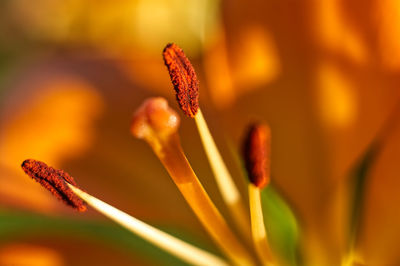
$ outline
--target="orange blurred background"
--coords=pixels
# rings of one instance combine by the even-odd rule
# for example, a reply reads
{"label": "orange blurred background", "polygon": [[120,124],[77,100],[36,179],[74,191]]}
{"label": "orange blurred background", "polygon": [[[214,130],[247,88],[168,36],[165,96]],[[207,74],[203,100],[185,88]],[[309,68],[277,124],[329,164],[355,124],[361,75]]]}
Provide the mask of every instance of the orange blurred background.
{"label": "orange blurred background", "polygon": [[[50,1],[3,0],[0,7],[0,212],[20,211],[81,220],[102,221],[107,219],[92,211],[83,216],[70,210],[22,173],[20,165],[26,158],[34,158],[70,172],[79,184],[93,195],[149,223],[179,228],[212,245],[205,233],[162,166],[146,144],[129,136],[129,123],[133,112],[146,97],[165,96],[174,109],[178,109],[161,53],[166,43],[173,42],[181,46],[193,63],[200,79],[200,104],[218,145],[244,196],[245,188],[239,169],[230,153],[230,144],[239,147],[246,126],[256,119],[267,121],[272,127],[272,166],[273,182],[294,210],[301,230],[300,250],[304,265],[339,265],[347,246],[347,231],[352,187],[349,179],[353,170],[375,141],[379,142],[379,149],[367,175],[354,254],[361,265],[400,265],[400,254],[396,248],[400,233],[400,177],[400,126],[399,102],[400,66],[400,2],[393,0],[262,1],[170,0],[101,1],[81,0]],[[60,237],[19,236],[0,239],[0,265],[106,265],[103,261],[114,261],[114,265],[154,265],[150,258],[88,239]],[[180,132],[185,151],[193,167],[218,206],[226,213],[192,120],[183,117]],[[69,255],[79,253],[77,246],[88,256]],[[18,263],[22,256],[27,260]]]}

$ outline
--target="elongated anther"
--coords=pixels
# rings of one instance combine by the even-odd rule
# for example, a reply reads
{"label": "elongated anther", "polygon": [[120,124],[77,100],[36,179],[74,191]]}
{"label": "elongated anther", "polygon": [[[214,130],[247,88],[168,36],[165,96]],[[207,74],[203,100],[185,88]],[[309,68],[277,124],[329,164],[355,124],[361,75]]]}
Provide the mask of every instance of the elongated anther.
{"label": "elongated anther", "polygon": [[163,53],[164,62],[168,69],[170,77],[174,87],[176,93],[176,97],[179,105],[181,109],[186,115],[190,117],[194,117],[197,113],[199,106],[199,83],[194,69],[190,62],[180,47],[173,43],[170,43],[164,48]]}
{"label": "elongated anther", "polygon": [[270,128],[265,124],[261,124],[253,124],[249,129],[244,142],[243,151],[243,155],[245,162],[245,166],[251,183],[253,183],[257,187],[261,189],[265,187],[270,181],[270,149],[271,135]]}
{"label": "elongated anther", "polygon": [[42,162],[36,160],[30,159],[26,159],[22,164],[22,168],[26,174],[39,183],[48,190],[56,197],[67,205],[81,212],[86,211],[86,207],[81,199],[75,195],[75,193],[68,187],[67,183],[77,186],[73,178],[67,173],[61,170],[58,170],[51,167]]}

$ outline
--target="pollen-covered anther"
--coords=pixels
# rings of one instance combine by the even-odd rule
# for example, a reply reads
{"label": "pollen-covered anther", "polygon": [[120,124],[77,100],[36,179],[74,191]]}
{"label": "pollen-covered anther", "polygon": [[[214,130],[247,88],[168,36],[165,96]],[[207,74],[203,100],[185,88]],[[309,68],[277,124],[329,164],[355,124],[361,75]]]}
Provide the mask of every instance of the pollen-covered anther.
{"label": "pollen-covered anther", "polygon": [[68,187],[67,182],[72,185],[77,186],[73,178],[67,173],[61,170],[58,170],[51,167],[42,162],[36,160],[30,159],[26,159],[22,164],[22,168],[26,174],[39,183],[53,194],[57,198],[62,201],[69,206],[81,212],[86,211],[86,207],[82,200]]}
{"label": "pollen-covered anther", "polygon": [[194,69],[190,62],[180,47],[175,44],[171,43],[164,48],[163,53],[164,62],[168,69],[170,77],[174,87],[176,94],[176,98],[180,107],[185,114],[190,117],[194,117],[197,113],[199,108],[199,83]]}
{"label": "pollen-covered anther", "polygon": [[245,161],[246,170],[247,170],[250,182],[260,189],[266,186],[270,181],[270,149],[271,135],[270,128],[265,124],[254,124],[250,127],[246,136],[243,149],[243,153]]}

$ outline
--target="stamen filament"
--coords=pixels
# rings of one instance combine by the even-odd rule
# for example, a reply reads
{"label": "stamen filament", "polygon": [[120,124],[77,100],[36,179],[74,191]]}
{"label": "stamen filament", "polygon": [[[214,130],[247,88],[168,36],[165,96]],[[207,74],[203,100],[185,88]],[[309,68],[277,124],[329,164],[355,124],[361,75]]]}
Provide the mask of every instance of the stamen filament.
{"label": "stamen filament", "polygon": [[239,192],[221,156],[210,132],[200,108],[199,107],[198,112],[195,116],[195,120],[200,136],[204,148],[219,189],[223,198],[229,209],[238,227],[244,236],[249,236],[250,234],[249,227],[250,229],[250,224],[246,209],[242,200]]}
{"label": "stamen filament", "polygon": [[257,253],[264,265],[274,265],[273,262],[272,253],[270,248],[263,218],[263,213],[261,204],[260,189],[253,184],[249,182],[248,187],[249,201],[250,207],[251,223],[252,235],[255,248]]}
{"label": "stamen filament", "polygon": [[67,183],[72,191],[89,205],[101,213],[130,231],[155,245],[169,253],[170,253],[190,264],[199,265],[211,265],[226,266],[229,264],[222,259],[208,252],[194,246],[168,234],[145,223],[127,214],[104,202],[84,192],[71,184]]}
{"label": "stamen filament", "polygon": [[270,152],[271,132],[269,126],[265,124],[256,123],[256,124],[251,125],[245,139],[243,149],[243,154],[245,161],[245,165],[250,182],[248,186],[249,203],[250,207],[251,227],[253,241],[257,254],[264,265],[273,265],[275,264],[269,244],[264,222],[261,200],[261,191],[270,181]]}

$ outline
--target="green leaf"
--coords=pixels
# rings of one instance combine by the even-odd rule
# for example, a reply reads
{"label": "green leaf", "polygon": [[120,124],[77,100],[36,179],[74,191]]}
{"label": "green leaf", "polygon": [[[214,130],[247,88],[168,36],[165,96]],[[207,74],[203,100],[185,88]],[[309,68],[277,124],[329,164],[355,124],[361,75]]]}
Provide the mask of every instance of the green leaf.
{"label": "green leaf", "polygon": [[[163,251],[121,227],[110,222],[102,222],[90,220],[78,220],[69,218],[48,216],[31,213],[4,211],[0,211],[0,244],[24,237],[33,237],[38,236],[53,237],[63,239],[80,239],[78,238],[90,239],[100,243],[129,251],[135,257],[140,256],[146,259],[154,265],[188,265],[173,256]],[[197,242],[194,237],[180,230],[167,230],[162,227],[162,230],[174,235],[178,232],[180,238],[199,247],[214,253],[217,253],[204,243]]]}
{"label": "green leaf", "polygon": [[299,234],[298,225],[294,214],[289,206],[285,201],[273,187],[271,184],[262,191],[261,196],[264,218],[270,244],[273,250],[278,256],[284,260],[285,265],[298,265],[298,250]]}

